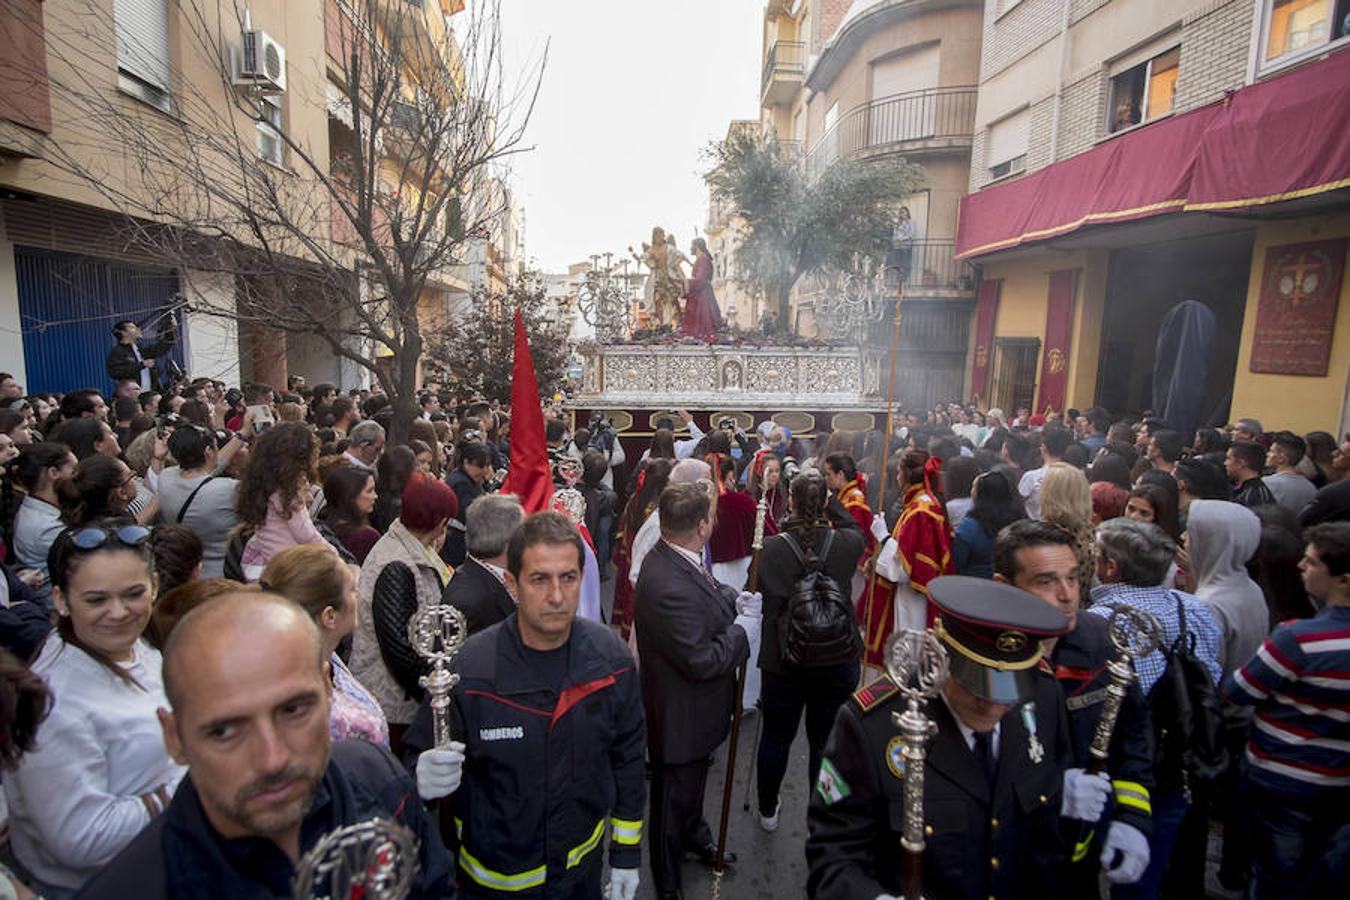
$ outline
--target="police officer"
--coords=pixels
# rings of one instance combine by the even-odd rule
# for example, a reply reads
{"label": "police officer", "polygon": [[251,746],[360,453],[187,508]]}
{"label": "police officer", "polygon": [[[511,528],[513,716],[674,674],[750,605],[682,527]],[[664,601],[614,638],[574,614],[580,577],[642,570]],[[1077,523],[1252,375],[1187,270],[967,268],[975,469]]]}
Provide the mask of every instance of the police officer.
{"label": "police officer", "polygon": [[429,706],[425,701],[407,734],[405,752],[415,752],[418,793],[427,800],[453,793],[453,812],[459,840],[457,881],[463,898],[531,897],[552,900],[594,900],[601,897],[602,849],[608,836],[611,877],[609,900],[634,900],[638,886],[644,794],[645,723],[639,683],[628,649],[608,627],[577,618],[584,552],[579,531],[562,515],[548,511],[525,518],[508,543],[506,580],[518,601],[517,613],[471,637],[456,660],[461,678],[453,694],[465,741],[444,749],[432,749]]}
{"label": "police officer", "polygon": [[[924,795],[926,849],[922,858],[924,895],[931,900],[955,900],[1057,896],[1069,848],[1061,830],[1077,831],[1078,822],[1061,823],[1062,818],[1096,820],[1105,806],[1110,784],[1096,777],[1065,778],[1072,760],[1063,696],[1055,679],[1041,668],[1043,639],[1064,634],[1068,626],[1065,616],[1034,596],[1002,583],[948,575],[930,581],[930,597],[939,612],[933,628],[949,653],[951,676],[926,711],[938,728],[928,750]],[[859,690],[838,715],[809,807],[808,890],[815,900],[869,900],[897,896],[901,885],[904,763],[891,713],[905,709],[904,696],[884,677]]]}
{"label": "police officer", "polygon": [[[995,579],[1034,594],[1063,612],[1071,627],[1063,636],[1046,640],[1047,659],[1065,694],[1074,766],[1087,766],[1092,739],[1099,721],[1109,681],[1105,668],[1116,654],[1110,642],[1108,620],[1097,616],[1079,615],[1080,587],[1074,536],[1040,520],[1020,520],[1003,529],[996,539],[994,557]],[[1153,759],[1152,728],[1147,703],[1136,681],[1127,694],[1113,732],[1108,763],[1114,797],[1107,818],[1082,832],[1072,851],[1072,864],[1068,873],[1073,897],[1100,897],[1099,871],[1103,869],[1112,884],[1134,884],[1148,867]]]}

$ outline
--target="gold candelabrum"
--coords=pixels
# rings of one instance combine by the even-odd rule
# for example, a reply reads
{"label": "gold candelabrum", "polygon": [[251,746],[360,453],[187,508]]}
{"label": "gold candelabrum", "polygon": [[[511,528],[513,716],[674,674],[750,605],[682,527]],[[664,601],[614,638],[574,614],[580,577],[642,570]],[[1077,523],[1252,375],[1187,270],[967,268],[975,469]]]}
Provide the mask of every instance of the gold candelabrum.
{"label": "gold candelabrum", "polygon": [[433,720],[434,746],[438,749],[446,749],[452,740],[449,712],[452,692],[460,677],[449,669],[449,663],[463,646],[467,637],[467,624],[464,614],[454,606],[447,604],[433,604],[422,607],[408,622],[408,635],[410,644],[414,650],[431,664],[431,671],[420,678],[420,684],[427,692]]}
{"label": "gold candelabrum", "polygon": [[940,692],[948,677],[949,663],[946,649],[932,630],[900,629],[888,639],[885,649],[887,674],[906,701],[905,711],[892,713],[893,723],[899,731],[904,776],[901,845],[905,855],[902,866],[902,893],[905,900],[922,900],[922,854],[925,848],[923,801],[927,742],[936,734],[937,726],[924,712],[924,706]]}
{"label": "gold candelabrum", "polygon": [[370,900],[404,900],[409,894],[418,863],[419,844],[413,833],[398,822],[384,818],[377,818],[341,827],[323,836],[298,862],[292,884],[292,895],[299,900],[349,900],[358,896]]}

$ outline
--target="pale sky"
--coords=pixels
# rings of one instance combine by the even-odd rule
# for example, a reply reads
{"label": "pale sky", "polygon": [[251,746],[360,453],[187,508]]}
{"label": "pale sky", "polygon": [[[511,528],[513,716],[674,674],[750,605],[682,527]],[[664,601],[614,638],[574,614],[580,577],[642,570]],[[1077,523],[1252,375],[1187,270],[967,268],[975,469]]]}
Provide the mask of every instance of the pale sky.
{"label": "pale sky", "polygon": [[683,249],[702,232],[707,216],[707,191],[700,174],[706,167],[701,152],[711,140],[722,138],[733,119],[757,119],[763,0],[685,0],[674,4],[643,0],[502,0],[504,62],[517,69],[537,60],[547,41],[549,58],[539,99],[524,142],[537,148],[514,159],[512,180],[525,215],[526,256],[545,271],[557,272],[598,252],[620,253],[648,238],[654,224],[674,233]]}

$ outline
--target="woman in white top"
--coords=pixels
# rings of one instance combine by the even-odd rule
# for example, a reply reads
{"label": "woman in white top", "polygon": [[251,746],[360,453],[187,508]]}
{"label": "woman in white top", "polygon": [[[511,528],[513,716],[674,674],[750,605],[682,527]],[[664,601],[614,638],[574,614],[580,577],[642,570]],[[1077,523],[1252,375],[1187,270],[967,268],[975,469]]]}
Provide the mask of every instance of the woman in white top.
{"label": "woman in white top", "polygon": [[55,703],[38,733],[36,746],[5,779],[14,856],[31,874],[35,887],[47,898],[70,897],[164,809],[186,770],[167,756],[156,710],[170,706],[163,690],[160,654],[140,638],[151,613],[154,587],[147,528],[116,519],[102,520],[61,535],[53,546],[51,574],[58,624],[31,669],[47,682]]}
{"label": "woman in white top", "polygon": [[39,442],[24,446],[14,467],[15,478],[26,494],[15,516],[12,544],[18,568],[32,569],[42,576],[35,592],[41,601],[50,603],[51,588],[47,570],[47,556],[52,543],[64,528],[55,487],[56,481],[74,474],[77,465],[75,456],[65,445],[57,442]]}

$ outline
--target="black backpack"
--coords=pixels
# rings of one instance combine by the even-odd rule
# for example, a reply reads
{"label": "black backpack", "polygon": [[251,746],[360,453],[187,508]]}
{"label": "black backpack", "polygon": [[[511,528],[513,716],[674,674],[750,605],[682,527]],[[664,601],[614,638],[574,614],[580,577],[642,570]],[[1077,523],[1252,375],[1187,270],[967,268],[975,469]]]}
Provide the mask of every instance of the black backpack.
{"label": "black backpack", "polygon": [[1181,598],[1173,593],[1176,600],[1180,634],[1170,648],[1163,648],[1167,666],[1148,696],[1155,740],[1155,776],[1160,789],[1178,790],[1190,795],[1192,789],[1209,787],[1227,767],[1228,755],[1224,741],[1220,701],[1208,671],[1195,654],[1196,634],[1187,632],[1184,608]]}
{"label": "black backpack", "polygon": [[785,664],[805,668],[825,667],[858,660],[862,650],[862,638],[848,596],[835,579],[822,571],[823,562],[827,559],[835,533],[829,530],[818,555],[814,552],[805,557],[801,547],[791,534],[785,532],[781,535],[805,571],[798,579],[781,615],[779,634],[780,655]]}

